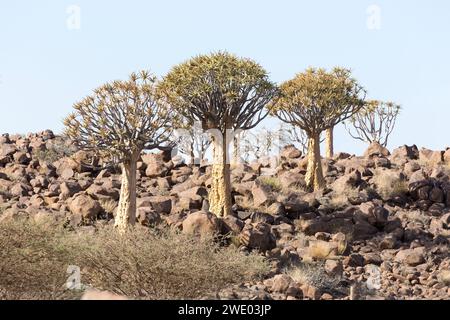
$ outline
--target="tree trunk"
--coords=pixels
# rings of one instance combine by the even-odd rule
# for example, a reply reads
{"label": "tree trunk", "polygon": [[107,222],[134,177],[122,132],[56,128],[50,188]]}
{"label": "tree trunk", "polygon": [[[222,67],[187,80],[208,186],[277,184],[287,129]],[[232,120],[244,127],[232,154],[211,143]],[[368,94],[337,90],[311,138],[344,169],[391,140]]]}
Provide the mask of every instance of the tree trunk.
{"label": "tree trunk", "polygon": [[137,156],[132,156],[122,164],[122,182],[121,186],[119,203],[116,214],[115,221],[115,226],[121,234],[125,233],[129,227],[134,225],[136,220],[136,180],[137,160]]}
{"label": "tree trunk", "polygon": [[326,157],[328,158],[332,158],[334,155],[334,151],[333,130],[334,128],[332,127],[326,130]]}
{"label": "tree trunk", "polygon": [[213,160],[212,169],[212,179],[211,188],[209,196],[210,211],[219,217],[223,217],[231,214],[231,192],[230,169],[230,165],[227,161],[227,144],[224,136],[221,142],[214,136],[212,143]]}
{"label": "tree trunk", "polygon": [[315,191],[316,191],[324,187],[325,182],[322,169],[320,153],[320,134],[317,134],[309,138],[308,147],[308,163],[306,176],[305,178],[307,186]]}

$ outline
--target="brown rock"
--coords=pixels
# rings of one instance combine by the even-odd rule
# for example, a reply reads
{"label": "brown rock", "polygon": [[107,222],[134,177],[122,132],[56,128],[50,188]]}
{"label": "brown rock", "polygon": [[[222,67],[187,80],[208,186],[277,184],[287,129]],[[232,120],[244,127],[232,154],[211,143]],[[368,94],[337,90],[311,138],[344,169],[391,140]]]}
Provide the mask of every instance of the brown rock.
{"label": "brown rock", "polygon": [[209,236],[212,236],[220,232],[221,228],[220,221],[213,213],[199,211],[194,213],[189,214],[183,222],[182,225],[182,231],[184,234],[195,235],[199,236],[202,238]]}
{"label": "brown rock", "polygon": [[372,142],[366,151],[365,150],[364,157],[367,158],[371,158],[375,156],[382,157],[388,157],[390,154],[389,150],[386,148],[382,146],[377,142]]}
{"label": "brown rock", "polygon": [[422,148],[419,152],[419,160],[430,165],[435,165],[443,162],[444,158],[443,159],[444,153],[443,151],[435,151],[424,148]]}
{"label": "brown rock", "polygon": [[324,268],[327,274],[334,276],[338,276],[342,275],[343,270],[343,266],[341,261],[337,260],[326,260],[325,263]]}
{"label": "brown rock", "polygon": [[270,194],[268,190],[263,186],[259,186],[255,183],[252,188],[251,191],[253,198],[253,204],[255,207],[259,207],[266,204],[270,201]]}
{"label": "brown rock", "polygon": [[162,154],[147,154],[142,156],[142,161],[146,164],[147,168],[145,173],[147,177],[154,178],[163,176],[167,174],[168,170],[168,169],[165,165],[164,159]]}
{"label": "brown rock", "polygon": [[302,152],[293,145],[288,145],[282,148],[280,155],[282,159],[296,159],[301,157],[302,156]]}
{"label": "brown rock", "polygon": [[151,197],[138,198],[137,201],[137,207],[150,207],[156,212],[160,214],[168,214],[171,212],[172,208],[172,198],[168,196],[149,196]]}
{"label": "brown rock", "polygon": [[285,293],[288,289],[290,285],[293,281],[291,277],[285,274],[277,274],[273,279],[271,289],[272,292],[281,293]]}
{"label": "brown rock", "polygon": [[450,148],[446,150],[443,156],[444,161],[448,164],[450,164]]}
{"label": "brown rock", "polygon": [[271,233],[271,229],[269,225],[263,222],[259,222],[261,223],[246,224],[243,229],[239,236],[240,241],[242,244],[250,249],[258,249],[262,251],[270,250],[276,247],[276,241],[275,236]]}
{"label": "brown rock", "polygon": [[98,202],[87,195],[81,194],[71,200],[69,204],[69,210],[75,215],[79,215],[85,219],[94,219],[102,212],[102,208]]}
{"label": "brown rock", "polygon": [[161,218],[159,214],[151,209],[151,208],[146,207],[142,207],[137,209],[137,220],[141,225],[148,226],[153,226],[161,222]]}

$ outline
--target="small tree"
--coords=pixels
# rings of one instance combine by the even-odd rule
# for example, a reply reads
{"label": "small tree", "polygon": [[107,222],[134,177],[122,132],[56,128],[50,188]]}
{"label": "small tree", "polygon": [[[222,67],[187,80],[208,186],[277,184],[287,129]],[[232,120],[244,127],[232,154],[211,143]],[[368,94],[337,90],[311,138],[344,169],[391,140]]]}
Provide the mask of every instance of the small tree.
{"label": "small tree", "polygon": [[257,160],[265,156],[269,156],[272,151],[279,146],[277,145],[278,139],[278,132],[269,129],[264,127],[259,130],[255,132],[245,131],[241,136],[241,138],[238,144],[240,149],[241,144],[243,147],[243,157],[246,161],[251,158]]}
{"label": "small tree", "polygon": [[173,68],[165,78],[161,85],[161,89],[176,111],[183,117],[193,122],[201,121],[203,129],[209,131],[212,136],[212,151],[213,155],[212,174],[212,183],[209,196],[210,210],[218,216],[225,216],[231,213],[231,194],[229,150],[229,143],[234,140],[232,135],[237,131],[252,129],[268,115],[264,108],[277,92],[276,87],[271,83],[265,70],[259,65],[251,60],[237,57],[225,52],[214,53],[214,54],[198,56]]}
{"label": "small tree", "polygon": [[376,100],[371,100],[366,103],[364,107],[359,112],[354,114],[348,121],[346,125],[347,130],[353,138],[369,143],[376,142],[385,147],[387,146],[388,140],[391,133],[392,133],[396,123],[396,120],[401,110],[401,106],[392,102],[384,102]]}
{"label": "small tree", "polygon": [[197,125],[198,123],[186,125],[185,124],[183,132],[186,133],[181,136],[177,145],[179,151],[183,154],[189,157],[190,165],[198,164],[205,159],[206,153],[211,143],[211,139],[207,133],[203,131],[202,127]]}
{"label": "small tree", "polygon": [[270,110],[284,122],[298,126],[305,131],[308,136],[308,164],[306,180],[308,187],[318,190],[324,186],[324,181],[320,155],[320,136],[323,131],[333,127],[338,123],[348,118],[362,107],[365,93],[364,89],[352,78],[349,70],[341,68],[334,68],[331,72],[321,69],[309,68],[303,73],[298,74],[295,78],[281,85],[281,98],[275,103],[270,106]]}
{"label": "small tree", "polygon": [[[283,145],[279,147],[281,147],[292,144],[299,148],[300,152],[301,150],[303,154],[306,154],[308,149],[308,141],[309,141],[307,133],[302,129],[300,127],[282,122],[279,129],[280,133],[280,141]],[[323,143],[323,140],[319,141]]]}
{"label": "small tree", "polygon": [[93,94],[74,105],[75,112],[69,115],[64,121],[67,136],[74,140],[79,148],[91,151],[103,158],[121,164],[122,172],[122,183],[118,208],[116,213],[115,224],[121,233],[125,232],[129,225],[134,225],[136,218],[136,164],[143,150],[149,150],[157,148],[163,148],[164,144],[168,142],[171,128],[170,123],[172,119],[163,103],[156,96],[156,78],[144,71],[138,74],[133,73],[128,81],[116,81],[106,84],[95,90]]}

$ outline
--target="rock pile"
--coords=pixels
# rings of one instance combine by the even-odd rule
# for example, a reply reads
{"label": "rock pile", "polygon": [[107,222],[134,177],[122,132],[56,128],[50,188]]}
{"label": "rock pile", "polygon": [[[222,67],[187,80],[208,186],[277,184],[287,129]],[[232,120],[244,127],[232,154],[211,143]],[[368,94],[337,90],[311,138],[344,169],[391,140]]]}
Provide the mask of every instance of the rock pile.
{"label": "rock pile", "polygon": [[[273,266],[271,278],[258,283],[247,283],[239,287],[227,288],[218,294],[220,298],[333,299],[350,299],[356,287],[361,298],[407,299],[412,298],[449,298],[450,177],[450,149],[443,152],[404,146],[391,152],[379,145],[373,143],[361,158],[341,153],[330,159],[322,159],[328,188],[314,194],[305,188],[306,158],[293,146],[286,146],[278,159],[262,159],[258,162],[234,165],[232,169],[233,216],[220,219],[208,212],[208,190],[211,182],[209,165],[188,166],[178,157],[170,159],[167,153],[144,154],[138,164],[138,183],[137,222],[146,226],[164,225],[181,230],[185,233],[199,236],[228,235],[232,244],[240,246],[243,251],[256,250],[267,256]],[[73,227],[89,225],[95,228],[113,221],[120,191],[120,172],[115,168],[101,169],[90,154],[75,149],[68,143],[48,130],[40,133],[24,136],[3,134],[0,138],[0,220],[24,218],[31,219],[52,219]]]}

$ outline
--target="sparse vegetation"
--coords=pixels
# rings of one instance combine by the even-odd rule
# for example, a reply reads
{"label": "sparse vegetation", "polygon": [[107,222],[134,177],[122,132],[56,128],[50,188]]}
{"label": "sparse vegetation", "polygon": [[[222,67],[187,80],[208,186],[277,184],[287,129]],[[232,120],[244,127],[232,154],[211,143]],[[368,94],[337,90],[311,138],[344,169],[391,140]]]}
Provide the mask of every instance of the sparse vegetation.
{"label": "sparse vegetation", "polygon": [[99,202],[105,213],[112,215],[113,215],[115,210],[116,210],[118,203],[115,201],[111,199],[100,199]]}
{"label": "sparse vegetation", "polygon": [[405,195],[408,191],[407,182],[401,178],[399,172],[393,172],[379,168],[376,169],[372,178],[372,182],[375,186],[378,193],[384,200],[388,200],[393,198],[399,196]]}
{"label": "sparse vegetation", "polygon": [[336,243],[332,242],[328,242],[319,240],[317,241],[313,241],[309,243],[308,253],[309,257],[313,258],[314,260],[318,260],[333,259],[340,255],[344,253],[347,247],[346,241],[340,241]]}
{"label": "sparse vegetation", "polygon": [[313,286],[317,288],[322,292],[328,292],[345,295],[347,290],[340,283],[342,279],[341,277],[331,276],[327,274],[324,270],[323,266],[323,262],[315,262],[311,263],[303,262],[292,266],[285,270],[285,273],[289,275],[294,281],[302,285],[307,284]]}
{"label": "sparse vegetation", "polygon": [[50,164],[64,157],[69,157],[73,155],[77,150],[77,149],[73,144],[69,143],[67,139],[63,137],[58,137],[52,140],[52,143],[48,143],[45,149],[41,150],[38,149],[33,152],[33,156],[38,160],[43,162],[50,163]]}
{"label": "sparse vegetation", "polygon": [[166,230],[158,232],[145,228],[137,228],[128,234],[121,236],[106,227],[92,234],[69,231],[54,225],[19,221],[0,224],[0,273],[0,287],[4,290],[0,293],[2,299],[70,299],[79,297],[82,292],[69,290],[65,286],[68,276],[66,272],[69,265],[79,266],[81,270],[81,281],[84,285],[126,295],[131,298],[150,299],[181,299],[199,298],[229,285],[257,278],[268,272],[268,265],[264,258],[256,254],[243,255],[234,247],[221,247],[209,239],[200,240]]}
{"label": "sparse vegetation", "polygon": [[271,188],[271,190],[275,192],[279,192],[283,189],[281,184],[279,178],[271,176],[263,176],[258,179],[260,183]]}

